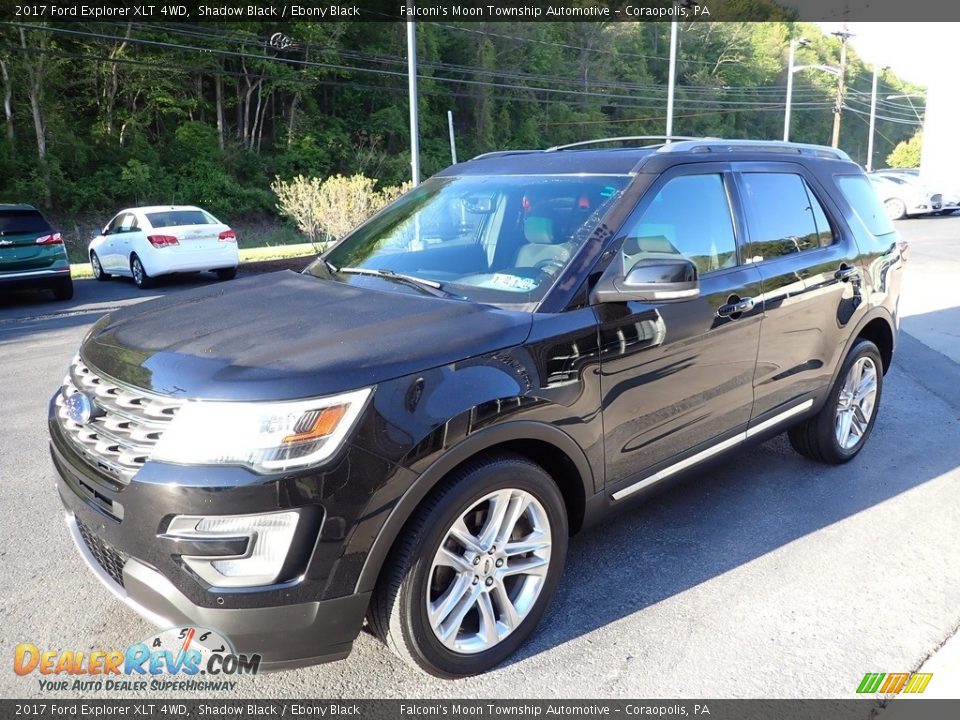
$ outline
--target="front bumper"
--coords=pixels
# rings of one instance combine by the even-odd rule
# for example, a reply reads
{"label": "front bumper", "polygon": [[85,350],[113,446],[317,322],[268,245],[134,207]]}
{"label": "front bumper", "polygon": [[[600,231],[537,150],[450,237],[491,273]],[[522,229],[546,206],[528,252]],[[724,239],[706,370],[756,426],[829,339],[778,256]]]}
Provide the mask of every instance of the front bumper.
{"label": "front bumper", "polygon": [[118,584],[91,551],[81,532],[75,515],[67,511],[66,521],[70,534],[81,557],[100,582],[118,599],[157,627],[166,628],[188,625],[215,630],[230,639],[236,652],[246,654],[258,653],[263,656],[262,669],[278,670],[340,660],[348,656],[369,602],[369,594],[358,594],[335,599],[282,606],[239,609],[225,609],[202,607],[194,604],[164,576],[136,559],[128,558],[122,568],[123,585]]}
{"label": "front bumper", "polygon": [[[350,470],[370,471],[370,464],[353,454],[333,469],[307,477],[257,480],[241,468],[189,468],[150,463],[125,487],[104,477],[76,453],[50,411],[51,455],[56,470],[59,495],[66,509],[67,525],[76,547],[93,573],[117,598],[158,627],[189,625],[216,630],[230,639],[237,653],[260,653],[263,669],[281,669],[342,659],[348,655],[361,628],[369,600],[369,593],[356,591],[354,573],[345,578],[335,573],[344,547],[342,508],[322,492],[325,483],[338,488],[351,477]],[[183,567],[175,550],[159,535],[172,516],[179,514],[236,514],[271,511],[294,507],[315,520],[304,537],[294,540],[290,553],[302,558],[291,581],[250,589],[207,587]]]}

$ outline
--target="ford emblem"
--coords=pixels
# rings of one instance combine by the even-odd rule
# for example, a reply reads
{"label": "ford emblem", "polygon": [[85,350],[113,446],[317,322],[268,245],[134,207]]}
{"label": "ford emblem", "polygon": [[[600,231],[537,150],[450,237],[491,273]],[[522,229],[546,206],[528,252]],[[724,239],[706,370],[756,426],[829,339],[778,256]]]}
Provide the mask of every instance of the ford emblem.
{"label": "ford emblem", "polygon": [[82,425],[87,424],[93,415],[94,409],[92,400],[85,394],[78,392],[71,395],[67,398],[65,403],[67,416],[72,421],[77,424]]}

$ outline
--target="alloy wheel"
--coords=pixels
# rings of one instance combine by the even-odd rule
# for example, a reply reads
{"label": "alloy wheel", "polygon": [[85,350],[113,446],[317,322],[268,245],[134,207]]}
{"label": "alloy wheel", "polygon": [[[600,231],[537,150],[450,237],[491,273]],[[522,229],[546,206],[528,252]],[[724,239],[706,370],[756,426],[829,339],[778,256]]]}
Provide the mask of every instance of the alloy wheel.
{"label": "alloy wheel", "polygon": [[458,653],[473,654],[486,651],[500,643],[521,624],[533,608],[542,590],[549,570],[552,544],[550,523],[544,506],[530,493],[517,489],[503,489],[489,494],[475,503],[448,529],[433,559],[428,581],[426,604],[429,624],[436,636],[445,647]]}
{"label": "alloy wheel", "polygon": [[835,416],[835,432],[838,445],[845,450],[851,450],[862,440],[868,430],[871,418],[874,412],[878,385],[878,369],[872,358],[864,356],[858,359],[850,368],[840,391]]}
{"label": "alloy wheel", "polygon": [[145,272],[142,264],[138,258],[134,258],[132,262],[132,272],[135,283],[139,286],[143,285]]}

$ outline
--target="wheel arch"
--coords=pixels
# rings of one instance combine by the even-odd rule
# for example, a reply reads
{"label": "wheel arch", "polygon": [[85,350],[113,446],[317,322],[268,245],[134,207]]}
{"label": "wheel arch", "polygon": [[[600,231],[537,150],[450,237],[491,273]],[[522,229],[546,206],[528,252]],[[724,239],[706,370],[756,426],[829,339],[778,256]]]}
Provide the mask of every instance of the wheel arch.
{"label": "wheel arch", "polygon": [[483,455],[500,451],[513,453],[525,457],[543,468],[553,479],[560,491],[567,509],[570,532],[575,533],[583,524],[587,498],[594,493],[593,472],[584,452],[570,436],[555,426],[534,421],[516,421],[493,426],[469,436],[448,450],[421,474],[399,500],[378,534],[366,558],[356,585],[356,593],[372,591],[376,586],[387,557],[415,511],[434,489],[451,473],[469,461]]}
{"label": "wheel arch", "polygon": [[892,361],[896,340],[892,320],[882,312],[876,312],[866,317],[848,344],[848,350],[857,339],[864,338],[869,340],[877,346],[880,352],[884,375],[889,369]]}

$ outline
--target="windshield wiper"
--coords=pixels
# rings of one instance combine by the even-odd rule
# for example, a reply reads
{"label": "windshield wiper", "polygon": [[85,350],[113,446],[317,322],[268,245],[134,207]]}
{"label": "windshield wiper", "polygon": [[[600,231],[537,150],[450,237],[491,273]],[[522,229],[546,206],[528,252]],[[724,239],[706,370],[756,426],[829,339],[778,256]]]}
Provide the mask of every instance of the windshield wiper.
{"label": "windshield wiper", "polygon": [[400,273],[387,269],[375,269],[355,267],[342,267],[337,272],[344,274],[353,274],[378,277],[406,284],[438,297],[450,297],[463,299],[461,296],[444,289],[442,284],[438,282]]}

